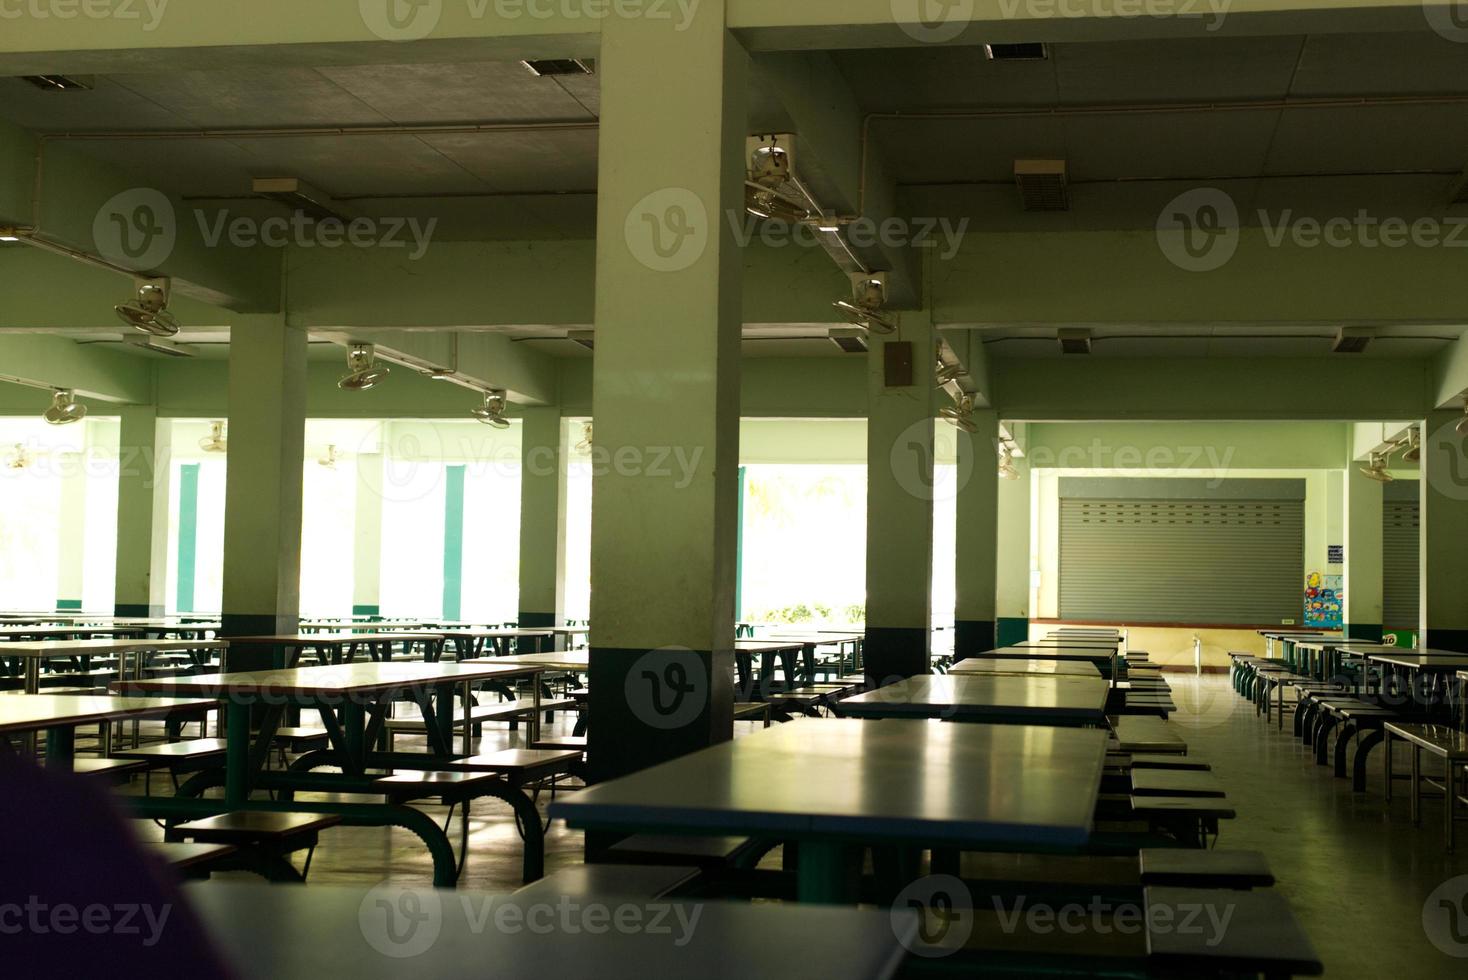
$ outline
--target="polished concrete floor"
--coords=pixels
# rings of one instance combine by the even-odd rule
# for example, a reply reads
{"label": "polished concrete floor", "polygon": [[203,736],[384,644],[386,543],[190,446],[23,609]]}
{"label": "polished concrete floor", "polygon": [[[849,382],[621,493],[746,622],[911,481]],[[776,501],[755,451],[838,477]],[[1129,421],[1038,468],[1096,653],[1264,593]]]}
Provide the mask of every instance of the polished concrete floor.
{"label": "polished concrete floor", "polygon": [[[1439,800],[1425,802],[1422,827],[1411,825],[1404,783],[1390,805],[1383,800],[1380,760],[1374,761],[1368,793],[1354,795],[1349,783],[1316,764],[1287,728],[1282,732],[1253,712],[1220,675],[1168,674],[1180,710],[1172,719],[1189,743],[1191,756],[1210,763],[1237,807],[1239,818],[1224,823],[1218,847],[1262,850],[1333,977],[1468,977],[1468,958],[1453,958],[1435,948],[1424,929],[1423,904],[1441,884],[1468,873],[1468,823],[1460,828],[1461,843],[1455,856],[1443,853]],[[311,869],[311,882],[373,885],[384,878],[428,882],[431,868],[423,846],[406,831],[369,828],[337,828],[324,835]],[[520,842],[507,807],[492,799],[477,805],[471,818],[471,855],[460,887],[497,892],[511,891],[520,885]],[[581,861],[582,835],[557,824],[546,833],[546,866],[549,871]],[[520,736],[503,731],[486,735],[483,750],[515,744]],[[1468,879],[1455,892],[1466,905],[1461,929],[1468,930]],[[1468,957],[1468,937],[1462,942],[1448,946]],[[741,724],[739,735],[753,731],[753,725]],[[558,719],[555,727],[569,726],[569,719]],[[428,808],[442,818],[444,809]],[[542,813],[549,796],[541,795]]]}
{"label": "polished concrete floor", "polygon": [[[1391,804],[1384,801],[1380,747],[1374,751],[1367,793],[1354,794],[1349,780],[1336,779],[1328,767],[1316,766],[1308,750],[1295,739],[1286,716],[1284,732],[1254,713],[1253,705],[1239,698],[1222,675],[1167,674],[1179,711],[1171,717],[1189,744],[1190,756],[1209,763],[1237,807],[1238,818],[1224,824],[1218,846],[1264,851],[1284,893],[1325,961],[1329,977],[1468,978],[1468,958],[1454,958],[1436,949],[1424,929],[1424,902],[1445,882],[1468,873],[1468,824],[1459,824],[1456,854],[1447,856],[1443,845],[1441,800],[1424,801],[1421,827],[1412,826],[1405,783],[1399,782]],[[1468,957],[1468,879],[1451,886],[1455,898],[1463,903],[1461,942],[1444,941],[1462,957]],[[1406,750],[1398,747],[1397,773],[1406,772]]]}

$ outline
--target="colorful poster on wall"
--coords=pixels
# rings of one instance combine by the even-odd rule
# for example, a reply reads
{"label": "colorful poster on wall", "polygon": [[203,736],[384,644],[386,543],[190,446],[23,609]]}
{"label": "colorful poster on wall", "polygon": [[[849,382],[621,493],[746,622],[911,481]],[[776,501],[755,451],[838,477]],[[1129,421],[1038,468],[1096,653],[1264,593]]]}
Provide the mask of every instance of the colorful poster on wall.
{"label": "colorful poster on wall", "polygon": [[1325,575],[1319,572],[1311,572],[1307,577],[1305,596],[1305,611],[1304,624],[1307,628],[1337,630],[1343,628],[1343,578],[1339,575]]}

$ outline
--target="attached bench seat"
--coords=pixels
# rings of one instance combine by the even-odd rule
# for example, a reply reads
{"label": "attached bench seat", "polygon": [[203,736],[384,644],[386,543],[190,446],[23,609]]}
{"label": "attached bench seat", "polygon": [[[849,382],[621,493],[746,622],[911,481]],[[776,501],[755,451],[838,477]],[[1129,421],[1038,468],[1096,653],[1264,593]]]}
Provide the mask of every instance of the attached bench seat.
{"label": "attached bench seat", "polygon": [[188,879],[208,879],[214,870],[220,870],[219,865],[226,859],[238,853],[234,845],[197,842],[175,841],[151,841],[146,844],[148,849],[163,859],[172,868]]}
{"label": "attached bench seat", "polygon": [[134,774],[148,771],[148,763],[143,760],[112,758],[78,757],[72,760],[72,770],[75,774],[95,778],[122,781]]}
{"label": "attached bench seat", "polygon": [[694,866],[618,864],[599,863],[576,865],[556,872],[540,880],[521,887],[511,894],[510,901],[514,904],[526,906],[534,904],[560,906],[563,900],[581,903],[610,899],[655,901],[668,897],[698,880],[701,871]]}
{"label": "attached bench seat", "polygon": [[752,867],[772,845],[754,838],[734,836],[691,836],[641,834],[628,837],[599,853],[596,861],[615,863],[693,866],[705,871],[738,867]]}
{"label": "attached bench seat", "polygon": [[[240,810],[170,826],[166,832],[166,841],[189,839],[202,843],[227,844],[238,848],[260,874],[274,881],[305,882],[320,831],[343,822],[338,814],[264,810]],[[297,873],[287,857],[302,848],[308,851],[304,869]]]}
{"label": "attached bench seat", "polygon": [[[520,723],[529,720],[538,713],[549,714],[555,711],[574,710],[579,705],[574,699],[542,700],[538,710],[530,699],[507,701],[494,704],[472,706],[469,712],[469,722],[474,734],[478,735],[483,724],[491,722],[508,722],[512,731],[517,729]],[[384,726],[391,752],[393,736],[400,734],[423,734],[427,732],[427,726],[421,718],[394,718],[387,721]],[[464,729],[464,715],[461,709],[455,709],[452,729],[454,733],[462,733]]]}
{"label": "attached bench seat", "polygon": [[1139,878],[1142,884],[1194,888],[1223,888],[1244,889],[1273,886],[1275,880],[1264,853],[1251,850],[1212,849],[1204,851],[1175,848],[1146,848],[1139,851]]}
{"label": "attached bench seat", "polygon": [[1226,795],[1220,783],[1208,772],[1188,771],[1165,769],[1133,768],[1131,775],[1133,797],[1153,796],[1172,797],[1222,797]]}
{"label": "attached bench seat", "polygon": [[1112,726],[1120,751],[1131,753],[1166,754],[1187,755],[1187,745],[1175,727],[1160,719],[1142,716],[1122,716],[1114,719]]}

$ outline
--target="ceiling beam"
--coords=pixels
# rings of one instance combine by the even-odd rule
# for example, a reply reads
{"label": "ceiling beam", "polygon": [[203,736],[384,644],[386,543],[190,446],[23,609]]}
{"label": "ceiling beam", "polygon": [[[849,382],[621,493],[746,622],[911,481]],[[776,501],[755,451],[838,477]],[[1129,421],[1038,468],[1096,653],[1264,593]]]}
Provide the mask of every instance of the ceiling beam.
{"label": "ceiling beam", "polygon": [[[589,7],[534,0],[435,0],[414,4],[385,0],[302,4],[293,0],[104,0],[62,18],[51,12],[62,4],[40,5],[46,16],[7,17],[0,45],[0,74],[157,72],[269,65],[276,68],[350,64],[398,64],[595,56],[601,21],[588,14]],[[82,15],[88,9],[104,11],[106,16]],[[408,15],[390,21],[389,12]],[[679,6],[673,3],[670,14],[678,16]]]}
{"label": "ceiling beam", "polygon": [[[868,143],[863,112],[840,71],[826,53],[778,53],[754,58],[754,70],[768,84],[792,121],[796,139],[795,170],[822,206],[835,215],[852,217],[863,226],[860,239],[853,224],[842,235],[869,271],[886,271],[888,304],[898,309],[913,309],[922,306],[919,253],[905,244],[916,234],[915,222],[898,216],[894,181],[886,174],[880,146]],[[903,245],[880,241],[886,236],[866,233],[885,228],[892,219],[904,222],[907,232],[900,236]]]}
{"label": "ceiling beam", "polygon": [[64,255],[79,268],[108,270],[116,277],[119,299],[129,295],[133,276],[170,277],[174,294],[235,310],[257,312],[279,309],[280,249],[263,248],[231,248],[226,240],[210,242],[195,210],[138,177],[115,170],[69,144],[56,143],[0,121],[0,224],[19,227],[26,246]]}
{"label": "ceiling beam", "polygon": [[[64,337],[38,334],[8,334],[0,334],[0,381],[18,383],[37,388],[64,388],[73,390],[81,397],[120,403],[145,404],[153,398],[152,364],[147,360],[76,343]],[[46,407],[47,398],[43,396],[37,398],[38,413]]]}
{"label": "ceiling beam", "polygon": [[996,403],[1004,418],[1033,421],[1138,420],[1292,420],[1387,421],[1423,417],[1431,406],[1429,368],[1426,361],[1347,358],[1294,359],[1278,358],[1110,358],[1074,357],[1006,358],[994,368]]}
{"label": "ceiling beam", "polygon": [[[839,3],[785,0],[729,0],[728,25],[750,51],[895,47],[913,47],[934,44],[972,45],[993,42],[1051,42],[1303,34],[1425,30],[1424,0],[1200,0],[1192,5],[1174,4],[1173,9],[1187,8],[1189,15],[1148,16],[1144,4],[1064,4],[1050,0],[963,0],[946,4],[909,0],[843,0]],[[1426,5],[1435,15],[1452,5],[1429,0]],[[1086,16],[1070,15],[1078,7],[1087,7]]]}
{"label": "ceiling beam", "polygon": [[1447,348],[1435,357],[1432,364],[1433,396],[1433,406],[1439,408],[1458,408],[1464,404],[1464,398],[1468,393],[1468,332],[1464,332]]}

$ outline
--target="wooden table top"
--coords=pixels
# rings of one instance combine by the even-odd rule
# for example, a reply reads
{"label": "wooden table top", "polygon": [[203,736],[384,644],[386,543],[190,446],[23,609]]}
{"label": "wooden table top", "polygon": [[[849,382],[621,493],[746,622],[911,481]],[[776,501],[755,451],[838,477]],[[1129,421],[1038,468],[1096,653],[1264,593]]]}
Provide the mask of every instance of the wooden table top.
{"label": "wooden table top", "polygon": [[348,664],[115,681],[110,685],[113,690],[129,694],[172,694],[219,698],[234,695],[312,695],[358,693],[417,687],[430,687],[438,683],[467,681],[534,674],[542,668],[484,660],[459,662],[361,662]]}
{"label": "wooden table top", "polygon": [[213,707],[213,700],[152,697],[79,696],[36,694],[0,695],[0,732],[16,732],[35,731],[50,727],[80,725],[110,720],[162,716],[178,708]]}
{"label": "wooden table top", "polygon": [[736,639],[735,644],[735,649],[742,652],[759,653],[769,653],[802,650],[806,644],[802,641],[797,639]]}
{"label": "wooden table top", "polygon": [[550,814],[577,828],[637,828],[643,833],[770,834],[829,839],[944,843],[977,849],[1014,847],[1032,851],[1083,846],[1089,838],[1108,737],[1104,730],[1020,725],[948,724],[919,720],[797,719],[568,795],[550,804]]}
{"label": "wooden table top", "polygon": [[1461,652],[1422,650],[1416,650],[1403,653],[1369,654],[1367,660],[1385,665],[1439,673],[1450,673],[1460,667],[1468,667],[1468,655]]}
{"label": "wooden table top", "polygon": [[460,662],[471,663],[515,664],[540,667],[551,670],[589,671],[589,651],[581,651],[563,651],[546,653],[472,659],[467,659]]}
{"label": "wooden table top", "polygon": [[864,641],[864,635],[859,633],[817,633],[790,632],[773,634],[766,637],[756,638],[756,640],[795,641],[806,645],[841,644]]}
{"label": "wooden table top", "polygon": [[1116,655],[1115,648],[1099,647],[1013,646],[969,655],[966,659],[1021,659],[1085,661],[1097,664],[1109,664]]}
{"label": "wooden table top", "polygon": [[993,659],[967,658],[956,663],[949,669],[948,674],[1032,674],[1100,678],[1100,672],[1094,663],[1087,661],[1071,661],[1047,659]]}
{"label": "wooden table top", "polygon": [[268,636],[229,637],[230,642],[239,645],[343,645],[353,643],[376,643],[420,640],[431,641],[440,639],[443,634],[436,632],[420,632],[400,631],[385,633],[367,633],[333,632],[288,634]]}
{"label": "wooden table top", "polygon": [[1028,647],[1035,648],[1052,647],[1075,648],[1094,648],[1112,650],[1118,649],[1120,643],[1119,639],[1085,638],[1048,638],[1044,639],[1031,640],[1015,644],[1016,647]]}
{"label": "wooden table top", "polygon": [[226,649],[230,641],[217,639],[176,640],[98,638],[97,639],[63,640],[6,643],[0,646],[0,656],[39,657],[91,655],[99,654],[144,651],[159,652]]}
{"label": "wooden table top", "polygon": [[882,718],[913,717],[1001,722],[1016,721],[1044,724],[1051,722],[1104,724],[1109,685],[1098,676],[1089,678],[1032,674],[964,674],[956,675],[919,675],[842,700],[833,707],[839,715]]}
{"label": "wooden table top", "polygon": [[[596,919],[578,914],[592,904],[580,893],[563,899],[401,887],[387,881],[373,889],[322,885],[290,889],[255,883],[215,881],[185,885],[184,893],[239,980],[292,980],[344,976],[359,980],[398,980],[406,974],[438,980],[482,980],[485,976],[644,980],[649,977],[760,978],[764,980],[805,980],[816,962],[822,974],[854,980],[884,980],[896,974],[917,931],[917,914],[826,906],[670,899],[604,896]],[[517,905],[513,927],[497,927],[494,912]]]}
{"label": "wooden table top", "polygon": [[448,638],[461,637],[496,639],[529,638],[545,638],[555,635],[554,629],[548,628],[475,628],[434,630],[434,635]]}

